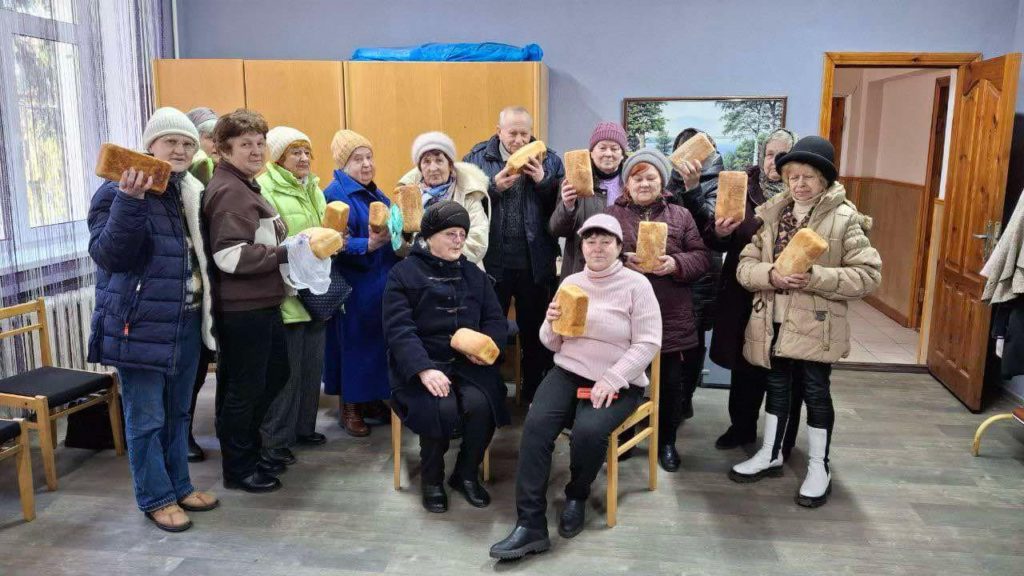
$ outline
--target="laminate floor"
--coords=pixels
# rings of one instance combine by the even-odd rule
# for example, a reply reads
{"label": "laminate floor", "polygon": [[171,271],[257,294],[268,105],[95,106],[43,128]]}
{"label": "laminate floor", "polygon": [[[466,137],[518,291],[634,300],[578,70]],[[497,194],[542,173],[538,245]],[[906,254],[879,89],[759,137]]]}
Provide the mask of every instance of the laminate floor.
{"label": "laminate floor", "polygon": [[[828,505],[816,510],[801,509],[792,501],[806,467],[803,436],[783,477],[743,486],[727,479],[728,468],[756,447],[718,452],[712,442],[726,428],[726,390],[698,390],[695,417],[683,424],[679,444],[684,464],[676,475],[661,471],[658,491],[646,491],[646,460],[636,457],[622,464],[618,527],[609,530],[603,521],[605,474],[596,481],[585,531],[570,542],[557,536],[555,525],[568,472],[568,442],[558,441],[550,490],[552,551],[517,562],[497,563],[486,556],[490,545],[507,534],[514,522],[513,494],[520,411],[513,426],[498,431],[492,451],[492,507],[475,510],[453,493],[449,513],[435,516],[420,509],[416,436],[404,433],[403,490],[392,490],[389,428],[379,425],[367,439],[350,438],[324,413],[319,428],[330,437],[326,446],[298,451],[299,462],[282,477],[284,489],[265,496],[223,490],[212,422],[213,386],[204,390],[198,419],[200,440],[212,458],[191,468],[196,486],[217,492],[223,503],[217,511],[193,514],[194,529],[178,535],[158,531],[135,509],[127,460],[106,452],[59,449],[60,490],[46,493],[38,453],[33,451],[38,518],[29,524],[21,521],[12,462],[0,466],[0,572],[3,576],[81,574],[176,576],[238,574],[268,576],[383,574],[435,575],[510,573],[555,575],[766,574],[1019,574],[1024,558],[1024,427],[1012,421],[995,424],[984,440],[981,457],[970,457],[969,446],[975,427],[986,415],[972,415],[939,384],[927,375],[835,371],[833,387],[837,416],[833,447],[834,491]],[[986,414],[1008,410],[1010,403],[1002,400]]]}

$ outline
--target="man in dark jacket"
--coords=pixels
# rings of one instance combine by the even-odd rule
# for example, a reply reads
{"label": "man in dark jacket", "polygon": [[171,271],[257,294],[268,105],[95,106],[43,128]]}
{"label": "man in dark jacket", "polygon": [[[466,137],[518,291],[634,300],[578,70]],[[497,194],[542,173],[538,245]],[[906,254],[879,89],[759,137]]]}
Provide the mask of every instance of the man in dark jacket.
{"label": "man in dark jacket", "polygon": [[555,282],[555,261],[560,252],[557,242],[550,234],[547,225],[559,195],[560,182],[564,176],[563,164],[555,153],[549,149],[544,160],[532,159],[519,173],[513,174],[505,167],[508,157],[533,139],[533,121],[528,111],[521,107],[509,107],[500,112],[496,134],[487,141],[477,144],[462,160],[479,166],[488,176],[491,207],[491,223],[488,250],[484,259],[485,270],[497,281],[495,288],[503,310],[507,315],[513,296],[516,304],[516,317],[523,349],[523,396],[529,403],[546,370],[552,365],[552,355],[539,341],[539,330],[552,295]]}

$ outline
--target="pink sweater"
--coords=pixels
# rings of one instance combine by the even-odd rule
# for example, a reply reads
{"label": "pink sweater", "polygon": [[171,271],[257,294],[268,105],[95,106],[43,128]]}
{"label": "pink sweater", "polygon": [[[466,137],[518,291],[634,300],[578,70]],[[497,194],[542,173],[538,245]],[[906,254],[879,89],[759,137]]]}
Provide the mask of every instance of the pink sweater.
{"label": "pink sweater", "polygon": [[662,339],[662,325],[660,309],[650,282],[641,274],[626,268],[618,261],[603,272],[593,272],[588,268],[566,277],[562,284],[576,284],[588,295],[589,301],[585,333],[579,337],[564,337],[554,333],[549,322],[545,321],[540,329],[540,338],[546,347],[554,352],[554,361],[559,367],[595,382],[603,379],[617,389],[622,389],[630,385],[645,387],[648,383],[645,371],[660,348]]}

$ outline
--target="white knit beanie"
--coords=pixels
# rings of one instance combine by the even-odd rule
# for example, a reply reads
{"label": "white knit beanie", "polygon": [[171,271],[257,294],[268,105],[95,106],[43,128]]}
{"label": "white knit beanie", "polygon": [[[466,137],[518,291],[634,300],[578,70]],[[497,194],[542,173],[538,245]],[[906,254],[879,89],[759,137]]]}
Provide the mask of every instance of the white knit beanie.
{"label": "white knit beanie", "polygon": [[412,145],[412,157],[414,166],[418,168],[421,159],[424,154],[431,151],[439,151],[445,154],[453,163],[456,157],[455,144],[449,136],[441,132],[435,131],[421,134],[414,141]]}
{"label": "white knit beanie", "polygon": [[181,135],[190,138],[198,145],[200,138],[196,127],[186,114],[173,107],[165,107],[156,110],[148,121],[143,134],[143,150],[148,151],[153,142],[162,136],[173,135]]}
{"label": "white knit beanie", "polygon": [[311,142],[309,137],[299,130],[285,126],[276,126],[267,133],[266,140],[269,154],[267,159],[271,162],[277,162],[285,152],[290,144],[297,141]]}

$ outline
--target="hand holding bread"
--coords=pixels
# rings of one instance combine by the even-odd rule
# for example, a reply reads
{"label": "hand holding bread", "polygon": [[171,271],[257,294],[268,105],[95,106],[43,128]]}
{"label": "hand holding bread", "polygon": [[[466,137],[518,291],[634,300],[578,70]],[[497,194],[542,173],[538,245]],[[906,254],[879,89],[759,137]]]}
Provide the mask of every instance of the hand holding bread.
{"label": "hand holding bread", "polygon": [[130,168],[123,172],[119,181],[118,187],[122,192],[131,197],[136,199],[140,199],[144,197],[147,190],[151,188],[153,184],[153,176],[147,177],[145,173],[134,168]]}

